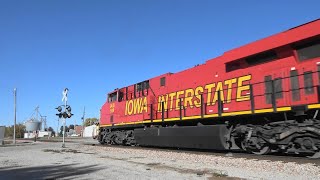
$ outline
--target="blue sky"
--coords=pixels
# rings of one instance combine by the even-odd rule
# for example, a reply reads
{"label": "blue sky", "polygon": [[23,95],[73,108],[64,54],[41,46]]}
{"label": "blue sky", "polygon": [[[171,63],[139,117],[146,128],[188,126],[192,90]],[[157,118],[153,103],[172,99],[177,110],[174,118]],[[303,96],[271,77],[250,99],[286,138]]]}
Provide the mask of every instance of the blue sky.
{"label": "blue sky", "polygon": [[41,114],[47,116],[48,125],[57,128],[56,106],[61,105],[62,91],[66,86],[70,89],[68,99],[74,115],[66,124],[80,123],[84,105],[86,109],[86,117],[99,117],[99,111],[106,98],[106,93],[116,88],[132,84],[168,72],[177,72],[204,62],[219,55],[231,49],[318,18],[319,14],[320,1],[314,0],[299,1],[295,0],[271,1],[265,1],[247,0],[243,1],[187,0],[103,0],[99,1],[79,0],[30,0],[26,1],[0,0],[0,125],[8,125],[13,124],[13,88],[18,88],[17,101],[17,121],[21,123],[27,121],[35,107],[39,105]]}

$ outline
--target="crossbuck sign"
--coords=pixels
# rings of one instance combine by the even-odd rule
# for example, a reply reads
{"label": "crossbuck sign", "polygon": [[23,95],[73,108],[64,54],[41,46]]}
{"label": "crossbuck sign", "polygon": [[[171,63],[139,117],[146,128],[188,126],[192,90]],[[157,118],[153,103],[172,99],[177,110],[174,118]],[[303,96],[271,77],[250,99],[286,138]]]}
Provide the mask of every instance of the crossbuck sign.
{"label": "crossbuck sign", "polygon": [[67,98],[68,88],[65,88],[63,92],[62,91],[63,96],[62,101],[67,101]]}

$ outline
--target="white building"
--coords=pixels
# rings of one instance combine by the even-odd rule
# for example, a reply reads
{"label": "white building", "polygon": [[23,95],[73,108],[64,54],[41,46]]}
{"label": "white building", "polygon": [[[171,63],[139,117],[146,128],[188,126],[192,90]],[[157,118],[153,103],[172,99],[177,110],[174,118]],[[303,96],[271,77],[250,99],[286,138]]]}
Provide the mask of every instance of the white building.
{"label": "white building", "polygon": [[[36,137],[51,137],[52,133],[51,131],[38,131],[38,136]],[[35,130],[34,132],[28,132],[24,133],[24,138],[34,138],[36,134]]]}
{"label": "white building", "polygon": [[93,125],[85,127],[83,135],[83,137],[93,137],[97,136],[97,126],[96,125]]}

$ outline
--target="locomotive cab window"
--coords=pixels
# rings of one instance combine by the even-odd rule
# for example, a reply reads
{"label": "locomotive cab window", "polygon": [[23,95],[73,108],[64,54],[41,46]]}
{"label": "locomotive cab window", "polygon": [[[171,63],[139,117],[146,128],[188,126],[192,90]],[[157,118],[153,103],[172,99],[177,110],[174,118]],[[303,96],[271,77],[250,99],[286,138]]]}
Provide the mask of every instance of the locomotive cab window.
{"label": "locomotive cab window", "polygon": [[120,91],[119,90],[118,102],[122,102],[120,101],[124,100],[124,93]]}
{"label": "locomotive cab window", "polygon": [[144,90],[149,89],[149,80],[142,82],[142,89]]}
{"label": "locomotive cab window", "polygon": [[125,96],[125,100],[128,100],[128,87],[127,86],[125,92],[126,92]]}
{"label": "locomotive cab window", "polygon": [[320,57],[320,40],[318,40],[316,41],[302,45],[296,47],[296,49],[298,57],[299,60],[302,61],[318,57]]}
{"label": "locomotive cab window", "polygon": [[108,102],[113,102],[117,101],[117,92],[115,92],[108,95]]}
{"label": "locomotive cab window", "polygon": [[144,91],[149,89],[149,80],[141,82],[137,84],[136,85],[136,93],[137,91],[139,95],[142,94],[143,96],[147,94],[144,93],[146,92]]}
{"label": "locomotive cab window", "polygon": [[138,92],[142,90],[142,83],[138,83],[137,85],[136,83],[136,92]]}
{"label": "locomotive cab window", "polygon": [[136,86],[136,91],[139,92],[137,91],[142,91],[148,89],[149,87],[149,81],[145,81],[138,83]]}

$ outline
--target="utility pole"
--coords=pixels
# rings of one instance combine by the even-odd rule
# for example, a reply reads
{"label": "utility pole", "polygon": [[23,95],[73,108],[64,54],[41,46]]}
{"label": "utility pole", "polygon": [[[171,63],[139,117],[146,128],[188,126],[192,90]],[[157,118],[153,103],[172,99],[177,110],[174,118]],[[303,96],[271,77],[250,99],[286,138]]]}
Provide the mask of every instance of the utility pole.
{"label": "utility pole", "polygon": [[16,143],[16,94],[17,90],[18,89],[14,88],[14,128],[13,141],[15,145]]}
{"label": "utility pole", "polygon": [[82,137],[84,137],[84,125],[85,111],[85,105],[84,108],[82,119]]}
{"label": "utility pole", "polygon": [[59,136],[59,122],[60,118],[58,116],[58,123],[57,130],[56,134],[57,132],[56,137]]}

